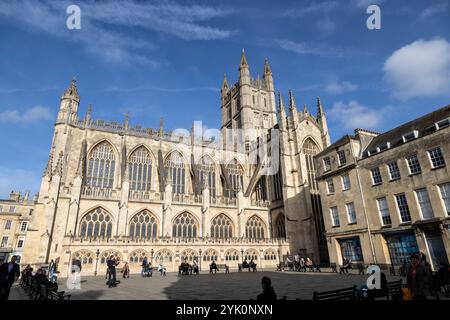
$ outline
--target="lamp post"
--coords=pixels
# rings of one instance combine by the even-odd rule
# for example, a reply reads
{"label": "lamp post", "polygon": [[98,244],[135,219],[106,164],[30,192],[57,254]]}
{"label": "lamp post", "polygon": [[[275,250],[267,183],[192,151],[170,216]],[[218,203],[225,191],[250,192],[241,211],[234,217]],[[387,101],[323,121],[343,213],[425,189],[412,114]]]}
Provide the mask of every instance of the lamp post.
{"label": "lamp post", "polygon": [[281,252],[279,248],[277,249],[278,253],[279,264],[281,265]]}
{"label": "lamp post", "polygon": [[150,254],[151,252],[151,263],[153,267],[153,265],[154,251],[152,247]]}
{"label": "lamp post", "polygon": [[243,258],[244,252],[244,251],[241,247],[241,255],[242,263],[244,259],[243,260],[244,256]]}
{"label": "lamp post", "polygon": [[203,250],[199,249],[199,271],[201,271],[202,257],[202,251]]}
{"label": "lamp post", "polygon": [[96,254],[96,265],[95,269],[94,276],[97,276],[98,263],[100,251],[101,250],[97,249]]}

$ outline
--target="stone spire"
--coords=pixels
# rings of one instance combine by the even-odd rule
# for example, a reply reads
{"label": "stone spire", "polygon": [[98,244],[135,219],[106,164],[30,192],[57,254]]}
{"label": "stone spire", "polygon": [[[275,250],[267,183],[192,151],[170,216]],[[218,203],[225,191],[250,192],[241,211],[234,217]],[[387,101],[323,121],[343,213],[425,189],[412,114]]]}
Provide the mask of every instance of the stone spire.
{"label": "stone spire", "polygon": [[83,140],[81,147],[80,156],[78,163],[77,172],[76,170],[76,175],[82,178],[84,178],[85,172],[86,154],[87,150],[87,144],[86,140]]}
{"label": "stone spire", "polygon": [[296,106],[294,96],[291,90],[289,90],[289,109],[291,110],[296,109]]}
{"label": "stone spire", "polygon": [[80,97],[79,96],[76,84],[76,81],[75,76],[71,81],[71,82],[68,88],[63,95],[62,98],[70,98],[75,100],[78,102],[80,101]]}
{"label": "stone spire", "polygon": [[43,176],[51,177],[52,176],[53,160],[53,153],[54,149],[52,147],[47,164],[44,170]]}
{"label": "stone spire", "polygon": [[247,68],[249,67],[247,62],[245,54],[245,50],[243,48],[242,50],[241,59],[239,69],[240,71],[243,68]]}
{"label": "stone spire", "polygon": [[125,116],[124,125],[125,130],[127,130],[129,127],[129,112],[126,112]]}
{"label": "stone spire", "polygon": [[264,67],[264,76],[268,75],[272,75],[271,69],[269,63],[268,59],[266,57]]}
{"label": "stone spire", "polygon": [[85,118],[85,125],[89,125],[91,123],[92,119],[92,105],[90,104],[89,103],[88,108]]}
{"label": "stone spire", "polygon": [[163,131],[164,133],[163,128],[163,119],[161,116],[160,121],[159,130],[158,134],[161,138],[163,135]]}
{"label": "stone spire", "polygon": [[229,88],[229,87],[228,83],[227,78],[225,73],[224,76],[222,84],[222,90],[228,90]]}
{"label": "stone spire", "polygon": [[281,93],[279,91],[278,94],[278,112],[280,116],[281,119],[284,119],[286,116],[286,112],[284,103],[282,99]]}
{"label": "stone spire", "polygon": [[63,167],[63,151],[60,151],[57,162],[55,169],[53,173],[53,175],[60,175],[58,176],[62,177]]}
{"label": "stone spire", "polygon": [[324,115],[323,107],[322,106],[320,97],[318,97],[317,100],[317,118],[319,118],[323,115]]}
{"label": "stone spire", "polygon": [[305,103],[303,110],[303,112],[304,116],[305,116],[309,115],[309,111],[306,104]]}

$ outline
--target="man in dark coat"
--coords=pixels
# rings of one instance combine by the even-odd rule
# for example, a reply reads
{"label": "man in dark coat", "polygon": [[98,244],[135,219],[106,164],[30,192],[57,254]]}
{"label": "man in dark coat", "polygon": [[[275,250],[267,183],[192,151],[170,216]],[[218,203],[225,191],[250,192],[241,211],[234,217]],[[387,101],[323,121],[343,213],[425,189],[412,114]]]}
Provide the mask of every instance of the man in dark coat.
{"label": "man in dark coat", "polygon": [[10,289],[13,283],[17,280],[20,275],[19,265],[16,263],[17,257],[14,255],[9,263],[5,263],[0,266],[0,300],[8,300]]}
{"label": "man in dark coat", "polygon": [[412,292],[415,300],[426,300],[430,294],[430,290],[431,276],[429,272],[427,267],[421,261],[421,254],[413,254],[411,257],[411,263],[407,273],[407,286]]}
{"label": "man in dark coat", "polygon": [[265,276],[263,276],[261,284],[262,284],[263,292],[257,296],[257,301],[269,302],[273,302],[277,300],[277,297],[273,288],[271,285],[271,279]]}

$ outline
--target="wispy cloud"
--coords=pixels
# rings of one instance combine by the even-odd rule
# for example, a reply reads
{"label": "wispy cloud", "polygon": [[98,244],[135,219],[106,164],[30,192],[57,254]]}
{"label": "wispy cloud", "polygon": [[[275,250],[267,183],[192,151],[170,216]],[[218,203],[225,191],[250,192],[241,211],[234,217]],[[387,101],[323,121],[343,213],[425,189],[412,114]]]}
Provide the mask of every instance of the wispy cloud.
{"label": "wispy cloud", "polygon": [[355,91],[358,89],[358,85],[355,84],[349,81],[340,81],[336,78],[332,78],[326,83],[324,87],[325,91],[331,94],[341,94]]}
{"label": "wispy cloud", "polygon": [[26,124],[31,124],[40,121],[44,120],[44,121],[52,119],[53,117],[49,109],[41,106],[36,106],[31,108],[24,111],[14,110],[9,110],[0,112],[0,123],[8,123],[19,124],[23,125]]}
{"label": "wispy cloud", "polygon": [[60,91],[63,90],[63,87],[59,86],[48,86],[46,87],[38,88],[32,89],[34,88],[0,88],[0,93],[5,94],[9,94],[21,92],[46,92],[58,90]]}
{"label": "wispy cloud", "polygon": [[137,28],[144,31],[152,31],[157,33],[166,34],[186,40],[211,40],[227,38],[234,32],[203,24],[203,22],[228,15],[230,11],[216,7],[200,5],[188,5],[180,4],[174,1],[158,1],[143,2],[130,0],[117,2],[112,0],[100,1],[85,0],[77,2],[81,9],[81,30],[67,30],[66,25],[66,8],[73,3],[68,1],[22,0],[0,2],[0,15],[16,21],[18,25],[30,31],[44,33],[62,40],[74,42],[80,45],[87,52],[99,56],[108,62],[119,63],[138,63],[153,67],[157,67],[166,62],[162,59],[151,58],[150,51],[158,47],[154,42],[148,40],[148,35],[144,38],[132,36],[126,32],[130,28]]}
{"label": "wispy cloud", "polygon": [[441,3],[437,3],[430,6],[424,9],[421,13],[419,17],[420,20],[425,20],[430,18],[438,14],[442,14],[447,12],[448,10],[448,3],[442,2]]}
{"label": "wispy cloud", "polygon": [[340,7],[339,1],[323,1],[321,2],[317,1],[313,1],[308,4],[293,8],[286,11],[284,13],[285,16],[296,17],[302,17],[306,15],[319,14],[327,13],[335,10]]}
{"label": "wispy cloud", "polygon": [[378,5],[384,2],[384,0],[350,0],[350,6],[360,8],[364,8],[364,9],[371,5]]}
{"label": "wispy cloud", "polygon": [[417,97],[432,97],[449,95],[450,79],[450,44],[447,40],[440,38],[429,40],[418,40],[395,51],[386,61],[383,68],[387,82],[390,86],[394,97],[402,100],[406,100]]}
{"label": "wispy cloud", "polygon": [[284,50],[288,51],[293,52],[300,55],[310,55],[329,58],[340,58],[352,56],[364,53],[355,49],[345,47],[329,45],[324,43],[310,42],[295,42],[288,39],[274,39],[260,43],[263,45],[274,45]]}
{"label": "wispy cloud", "polygon": [[332,34],[336,31],[336,22],[328,17],[323,17],[325,18],[318,19],[316,23],[316,26],[323,36],[328,36]]}
{"label": "wispy cloud", "polygon": [[386,111],[390,107],[378,108],[369,107],[361,104],[357,100],[352,100],[347,102],[340,101],[335,103],[328,112],[328,115],[334,126],[338,126],[347,130],[351,130],[359,128],[378,130],[383,121]]}

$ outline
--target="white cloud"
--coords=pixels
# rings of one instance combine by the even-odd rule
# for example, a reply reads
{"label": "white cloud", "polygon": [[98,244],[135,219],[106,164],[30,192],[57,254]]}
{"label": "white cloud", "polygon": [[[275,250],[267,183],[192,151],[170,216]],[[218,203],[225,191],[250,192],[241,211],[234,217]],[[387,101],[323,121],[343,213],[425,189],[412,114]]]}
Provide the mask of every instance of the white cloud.
{"label": "white cloud", "polygon": [[394,96],[401,100],[405,100],[417,97],[432,97],[445,95],[449,95],[450,81],[450,43],[443,39],[440,38],[427,41],[425,40],[418,40],[395,51],[386,61],[384,65],[385,78],[390,85]]}
{"label": "white cloud", "polygon": [[355,84],[349,81],[339,81],[336,79],[331,79],[325,86],[325,91],[332,94],[339,94],[356,91],[358,89],[358,85]]}
{"label": "white cloud", "polygon": [[326,36],[330,35],[334,33],[336,29],[336,23],[328,17],[324,17],[324,18],[317,20],[316,25],[319,30],[322,34]]}
{"label": "white cloud", "polygon": [[29,124],[37,122],[43,120],[49,120],[53,118],[53,117],[49,109],[41,106],[36,106],[22,112],[15,110],[9,110],[0,112],[0,122],[2,123],[25,124]]}
{"label": "white cloud", "polygon": [[378,109],[375,109],[362,105],[358,102],[354,100],[352,100],[347,103],[342,101],[340,101],[334,104],[328,113],[328,116],[331,121],[343,128],[350,130],[360,128],[376,130],[381,124],[384,116],[382,110]]}
{"label": "white cloud", "polygon": [[437,3],[430,6],[424,9],[421,13],[419,17],[419,19],[424,20],[428,19],[435,15],[440,14],[447,12],[448,8],[448,3],[441,2],[443,3]]}
{"label": "white cloud", "polygon": [[198,5],[185,5],[172,1],[159,1],[143,2],[130,0],[126,1],[94,1],[86,0],[77,2],[81,9],[81,30],[73,30],[69,31],[66,27],[66,7],[73,3],[68,1],[32,0],[20,0],[16,1],[0,1],[0,17],[5,17],[15,20],[19,26],[33,32],[44,33],[63,40],[78,43],[86,52],[99,56],[108,62],[117,63],[138,63],[153,67],[159,66],[166,62],[152,58],[148,51],[158,47],[146,38],[139,38],[124,32],[131,28],[137,28],[144,31],[152,31],[169,35],[186,40],[205,40],[224,39],[229,37],[233,31],[212,27],[203,23],[212,19],[229,15],[230,11],[217,7]]}

